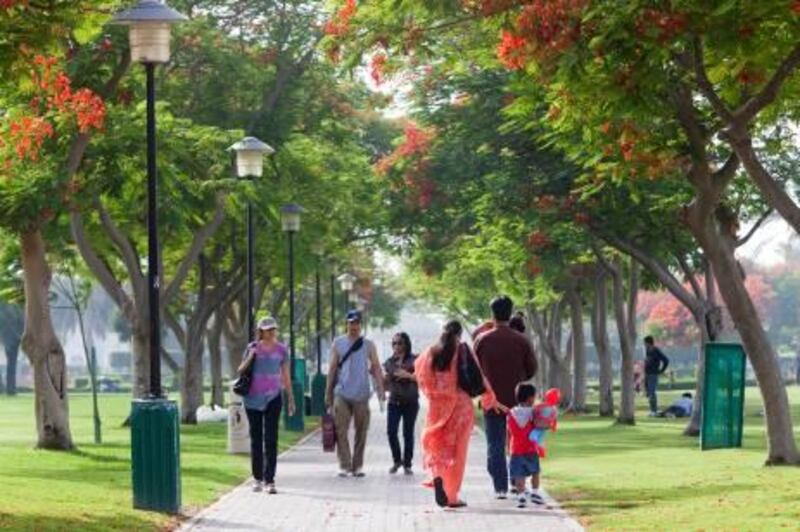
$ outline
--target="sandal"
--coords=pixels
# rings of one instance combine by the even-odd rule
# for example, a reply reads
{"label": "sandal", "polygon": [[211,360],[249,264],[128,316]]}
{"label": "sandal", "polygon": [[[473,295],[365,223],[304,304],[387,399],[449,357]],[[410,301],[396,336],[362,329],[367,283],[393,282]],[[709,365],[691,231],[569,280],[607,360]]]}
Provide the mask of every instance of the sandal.
{"label": "sandal", "polygon": [[441,477],[436,477],[433,481],[434,488],[435,494],[435,500],[438,506],[443,507],[448,506],[448,499],[443,487],[443,481]]}

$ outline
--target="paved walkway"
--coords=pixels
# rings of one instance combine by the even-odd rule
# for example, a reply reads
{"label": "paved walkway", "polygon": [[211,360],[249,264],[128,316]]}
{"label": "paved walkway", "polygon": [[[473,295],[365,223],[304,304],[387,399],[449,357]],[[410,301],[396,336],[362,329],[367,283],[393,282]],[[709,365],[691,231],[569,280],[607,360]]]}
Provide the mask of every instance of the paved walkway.
{"label": "paved walkway", "polygon": [[[233,490],[184,525],[183,530],[201,531],[208,530],[298,532],[378,532],[399,531],[462,532],[495,530],[504,532],[523,531],[575,531],[583,529],[550,499],[548,506],[517,509],[511,500],[499,501],[493,499],[490,482],[485,469],[486,449],[484,435],[477,430],[473,433],[462,495],[470,506],[456,510],[442,510],[434,505],[432,490],[420,486],[424,476],[419,466],[413,476],[387,474],[391,461],[385,434],[385,415],[378,412],[377,404],[373,404],[372,417],[365,461],[366,479],[336,477],[337,466],[334,453],[323,453],[319,433],[314,434],[299,445],[279,458],[277,476],[278,496],[252,492],[250,481]],[[414,461],[419,464],[420,451],[418,446]],[[416,432],[418,438],[423,412]]]}

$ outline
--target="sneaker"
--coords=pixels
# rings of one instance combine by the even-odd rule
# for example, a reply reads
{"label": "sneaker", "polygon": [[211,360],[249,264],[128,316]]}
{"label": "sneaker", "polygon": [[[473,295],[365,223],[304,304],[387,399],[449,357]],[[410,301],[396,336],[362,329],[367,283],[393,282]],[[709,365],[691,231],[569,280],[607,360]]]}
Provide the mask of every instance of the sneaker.
{"label": "sneaker", "polygon": [[527,504],[527,502],[526,497],[523,495],[518,497],[517,504],[517,508],[525,508]]}
{"label": "sneaker", "polygon": [[348,471],[344,469],[340,469],[338,473],[338,476],[341,478],[345,478],[349,476],[349,472]]}
{"label": "sneaker", "polygon": [[510,490],[510,494],[515,495],[519,494],[518,493],[518,491],[516,487],[511,487]]}
{"label": "sneaker", "polygon": [[648,417],[657,417],[657,413],[652,411],[648,413]]}
{"label": "sneaker", "polygon": [[358,469],[360,470],[353,471],[352,475],[356,478],[362,478],[366,476],[363,470]]}
{"label": "sneaker", "polygon": [[261,492],[263,489],[263,482],[259,480],[256,480],[253,485],[253,492]]}
{"label": "sneaker", "polygon": [[411,467],[410,466],[408,467],[404,467],[404,474],[407,475],[413,475],[413,471]]}
{"label": "sneaker", "polygon": [[495,495],[496,495],[496,499],[500,500],[504,500],[507,499],[508,495],[507,492],[501,491],[497,491]]}
{"label": "sneaker", "polygon": [[399,464],[395,464],[389,469],[389,473],[392,474],[396,474],[400,468],[402,466]]}
{"label": "sneaker", "polygon": [[269,495],[270,494],[277,494],[277,490],[275,484],[273,483],[268,483],[265,488]]}
{"label": "sneaker", "polygon": [[544,499],[537,493],[530,493],[530,500],[533,504],[540,505],[544,505],[545,503]]}

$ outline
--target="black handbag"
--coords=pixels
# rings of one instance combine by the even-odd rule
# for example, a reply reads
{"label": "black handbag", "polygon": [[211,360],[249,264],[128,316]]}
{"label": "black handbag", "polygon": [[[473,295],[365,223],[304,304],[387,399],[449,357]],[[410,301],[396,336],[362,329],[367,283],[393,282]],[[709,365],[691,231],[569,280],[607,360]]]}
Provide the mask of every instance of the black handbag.
{"label": "black handbag", "polygon": [[483,374],[475,358],[470,351],[468,345],[460,344],[457,359],[457,368],[458,386],[472,398],[477,397],[485,393],[486,389],[484,385]]}
{"label": "black handbag", "polygon": [[254,355],[250,362],[243,370],[233,384],[233,392],[239,396],[244,397],[248,395],[251,386],[255,361],[255,357]]}

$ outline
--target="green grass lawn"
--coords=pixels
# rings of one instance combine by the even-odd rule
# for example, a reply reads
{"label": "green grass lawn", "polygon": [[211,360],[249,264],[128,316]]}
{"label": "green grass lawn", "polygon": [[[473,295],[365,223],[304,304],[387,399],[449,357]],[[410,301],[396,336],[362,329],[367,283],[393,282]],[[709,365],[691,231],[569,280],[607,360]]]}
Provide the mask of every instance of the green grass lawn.
{"label": "green grass lawn", "polygon": [[[562,418],[557,432],[548,436],[548,456],[543,461],[543,485],[591,530],[619,530],[800,530],[800,467],[765,467],[766,437],[763,417],[758,416],[762,402],[756,388],[748,388],[746,392],[745,434],[742,449],[699,451],[699,440],[680,435],[685,421],[646,418],[646,399],[638,398],[639,416],[636,427],[618,426],[592,415]],[[789,391],[793,409],[796,435],[800,443],[800,386],[790,386]],[[660,405],[667,406],[680,392],[660,392]]]}
{"label": "green grass lawn", "polygon": [[[0,530],[151,530],[169,527],[177,518],[156,513],[133,510],[130,465],[130,430],[120,426],[130,411],[130,396],[109,394],[99,396],[103,426],[103,445],[92,444],[91,400],[89,395],[75,394],[70,395],[71,427],[78,451],[66,453],[33,449],[35,438],[32,395],[24,394],[13,398],[0,397]],[[182,492],[183,514],[189,514],[206,505],[249,475],[249,459],[245,456],[233,456],[226,453],[226,423],[181,427]],[[280,430],[280,450],[288,449],[301,435]],[[314,418],[306,422],[309,427],[316,426],[318,420]]]}

